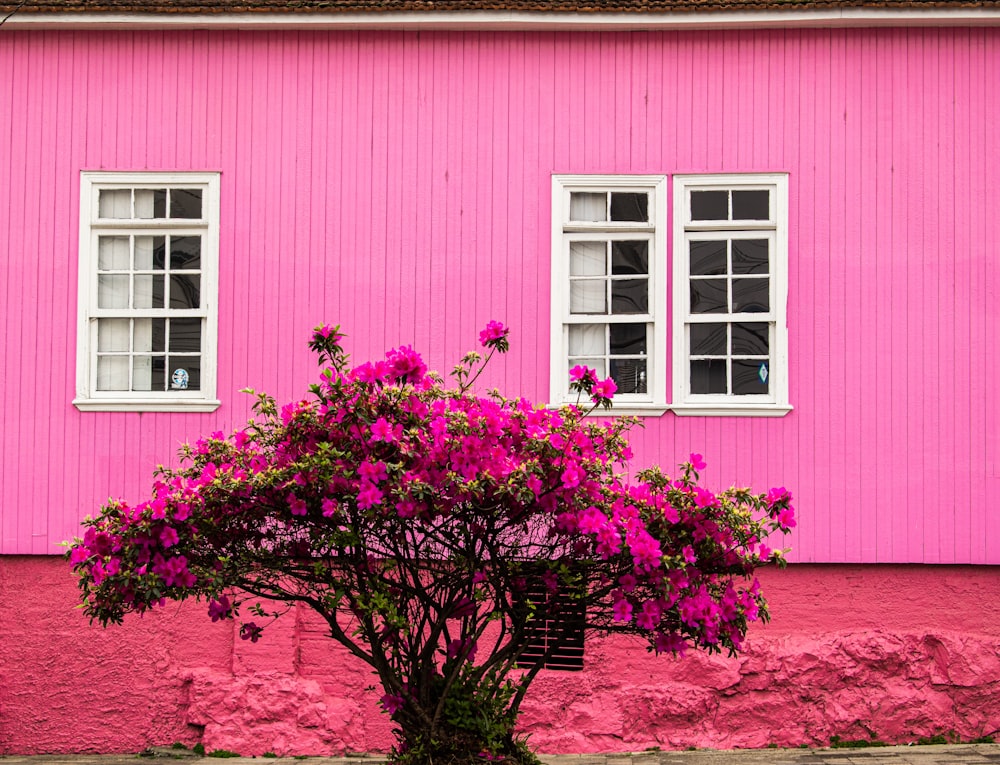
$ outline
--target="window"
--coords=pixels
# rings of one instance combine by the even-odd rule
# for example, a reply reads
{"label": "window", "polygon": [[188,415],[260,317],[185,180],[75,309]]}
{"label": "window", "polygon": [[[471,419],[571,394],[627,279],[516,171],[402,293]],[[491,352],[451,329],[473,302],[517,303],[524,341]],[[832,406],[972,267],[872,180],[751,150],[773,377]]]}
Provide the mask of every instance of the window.
{"label": "window", "polygon": [[569,671],[583,670],[586,614],[582,601],[574,599],[562,590],[554,596],[547,589],[540,576],[533,576],[528,578],[528,588],[523,598],[535,609],[527,623],[528,643],[516,661],[516,667],[529,670],[539,663],[546,669]]}
{"label": "window", "polygon": [[217,408],[215,367],[216,313],[219,226],[219,177],[217,173],[134,173],[86,172],[82,174],[80,227],[79,328],[76,398],[73,403],[81,410],[128,411],[210,411]]}
{"label": "window", "polygon": [[662,413],[666,407],[666,265],[665,176],[553,176],[552,344],[551,401],[556,404],[575,401],[568,388],[568,371],[579,363],[595,369],[600,378],[611,377],[617,384],[615,413]]}
{"label": "window", "polygon": [[703,415],[782,415],[789,412],[787,340],[785,309],[787,290],[787,229],[788,187],[786,174],[764,175],[728,175],[674,176],[673,313],[673,410],[678,414]]}

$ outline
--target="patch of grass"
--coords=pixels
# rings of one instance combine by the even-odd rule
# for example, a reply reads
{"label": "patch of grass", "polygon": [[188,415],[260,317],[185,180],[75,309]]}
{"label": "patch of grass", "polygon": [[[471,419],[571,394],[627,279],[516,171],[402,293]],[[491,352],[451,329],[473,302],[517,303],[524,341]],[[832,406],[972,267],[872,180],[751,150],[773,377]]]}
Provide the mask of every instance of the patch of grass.
{"label": "patch of grass", "polygon": [[174,750],[188,750],[187,746],[181,742],[174,742],[170,748]]}
{"label": "patch of grass", "polygon": [[224,749],[217,749],[219,750],[214,750],[207,753],[207,757],[220,758],[234,758],[242,756],[239,753]]}
{"label": "patch of grass", "polygon": [[192,747],[192,751],[196,754],[203,757],[206,755],[206,752],[203,744],[199,742]]}
{"label": "patch of grass", "polygon": [[970,740],[969,743],[974,744],[991,744],[995,743],[995,738],[991,735],[984,736],[978,737]]}
{"label": "patch of grass", "polygon": [[852,749],[878,747],[884,747],[888,745],[884,742],[879,740],[873,734],[871,739],[850,739],[846,740],[842,739],[838,736],[831,736],[829,746],[832,749]]}
{"label": "patch of grass", "polygon": [[275,753],[269,751],[262,754],[263,759],[264,758],[276,758],[279,756]]}
{"label": "patch of grass", "polygon": [[919,745],[942,745],[951,743],[951,740],[943,734],[938,734],[928,737],[919,737],[916,743]]}

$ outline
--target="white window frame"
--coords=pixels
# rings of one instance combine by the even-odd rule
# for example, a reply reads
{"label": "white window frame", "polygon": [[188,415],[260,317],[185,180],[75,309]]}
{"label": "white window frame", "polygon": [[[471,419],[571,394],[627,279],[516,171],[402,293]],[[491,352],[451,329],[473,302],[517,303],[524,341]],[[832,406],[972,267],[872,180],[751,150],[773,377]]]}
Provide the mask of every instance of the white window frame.
{"label": "white window frame", "polygon": [[[550,350],[550,403],[554,406],[575,403],[578,397],[569,390],[568,364],[569,352],[569,328],[572,324],[616,322],[613,315],[570,314],[570,242],[590,237],[625,238],[630,234],[649,240],[649,314],[622,315],[618,320],[624,323],[647,323],[650,328],[647,334],[647,381],[645,394],[616,394],[612,414],[659,415],[667,411],[667,311],[666,300],[667,240],[666,201],[667,179],[666,175],[552,175],[551,337]],[[579,193],[639,192],[648,194],[648,223],[607,221],[592,223],[570,220],[570,194]],[[595,414],[607,413],[600,409]]]}
{"label": "white window frame", "polygon": [[[788,287],[788,175],[784,173],[673,175],[673,183],[672,314],[673,400],[670,407],[677,415],[704,416],[782,416],[790,412],[788,377],[787,291]],[[689,245],[691,239],[742,238],[770,240],[769,293],[770,312],[764,313],[690,314]],[[727,322],[739,321],[769,324],[769,390],[767,395],[693,394],[690,390],[690,352],[688,327],[694,317],[706,320],[716,317]],[[701,190],[756,190],[769,189],[770,210],[768,220],[694,221],[690,208],[690,192]]]}
{"label": "white window frame", "polygon": [[[79,267],[78,334],[76,396],[72,403],[81,411],[129,411],[200,412],[214,411],[220,404],[216,397],[217,383],[218,271],[220,208],[220,174],[216,172],[119,172],[85,171],[81,173]],[[201,236],[200,296],[198,309],[185,309],[184,316],[202,318],[200,390],[134,391],[97,391],[97,319],[117,316],[163,318],[176,317],[177,308],[112,310],[98,308],[98,236],[118,233],[151,235],[192,233]],[[121,190],[139,188],[197,188],[202,190],[202,219],[117,219],[100,217],[98,204],[100,190]]]}

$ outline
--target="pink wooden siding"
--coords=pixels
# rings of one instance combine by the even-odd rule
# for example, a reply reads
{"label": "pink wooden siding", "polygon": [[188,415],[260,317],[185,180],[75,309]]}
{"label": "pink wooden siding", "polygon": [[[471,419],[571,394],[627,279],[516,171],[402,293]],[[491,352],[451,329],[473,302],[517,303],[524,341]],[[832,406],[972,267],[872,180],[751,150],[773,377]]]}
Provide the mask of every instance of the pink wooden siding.
{"label": "pink wooden siding", "polygon": [[[548,385],[550,176],[554,173],[788,172],[790,181],[790,416],[775,419],[681,418],[669,413],[636,432],[637,462],[672,464],[694,450],[707,456],[709,482],[789,486],[796,495],[801,523],[792,541],[798,561],[1000,563],[1000,515],[989,507],[998,494],[998,210],[1000,29],[916,29],[577,34],[310,32],[0,32],[0,302],[5,307],[0,455],[0,552],[50,554],[108,494],[137,499],[148,486],[152,467],[172,454],[182,440],[237,424],[247,415],[246,384],[286,398],[301,393],[315,370],[304,346],[309,328],[323,319],[342,323],[358,360],[400,343],[414,343],[438,369],[448,369],[489,318],[512,325],[514,350],[485,382],[544,401]],[[75,380],[79,171],[100,170],[219,170],[222,175],[219,392],[224,405],[214,414],[80,413],[71,406]]]}

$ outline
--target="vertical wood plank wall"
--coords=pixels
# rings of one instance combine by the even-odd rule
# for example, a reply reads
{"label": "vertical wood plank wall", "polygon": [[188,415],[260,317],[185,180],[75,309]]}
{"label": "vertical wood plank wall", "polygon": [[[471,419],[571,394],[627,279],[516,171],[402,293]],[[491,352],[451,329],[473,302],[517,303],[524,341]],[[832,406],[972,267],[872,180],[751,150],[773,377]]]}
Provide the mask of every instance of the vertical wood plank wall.
{"label": "vertical wood plank wall", "polygon": [[[554,173],[789,172],[790,181],[790,388],[794,412],[778,419],[656,417],[635,433],[637,464],[673,464],[694,450],[707,456],[709,484],[787,485],[796,493],[800,524],[791,542],[795,561],[1000,563],[998,452],[998,241],[1000,29],[893,29],[631,33],[125,32],[0,32],[0,274],[3,433],[0,439],[0,553],[50,554],[107,495],[140,498],[158,461],[168,461],[181,441],[243,421],[249,401],[236,390],[249,385],[284,398],[302,395],[315,370],[305,344],[310,327],[323,320],[342,323],[358,361],[401,343],[413,343],[436,369],[448,370],[489,318],[511,324],[513,352],[483,382],[545,401],[548,376],[550,176]],[[224,405],[214,414],[82,413],[74,409],[79,175],[82,170],[216,170],[222,173],[219,393]]]}

